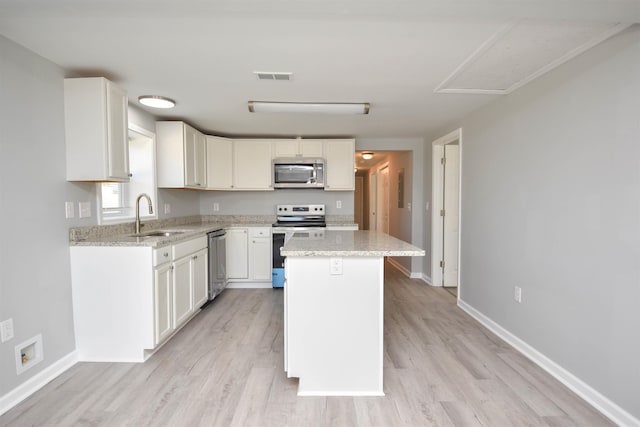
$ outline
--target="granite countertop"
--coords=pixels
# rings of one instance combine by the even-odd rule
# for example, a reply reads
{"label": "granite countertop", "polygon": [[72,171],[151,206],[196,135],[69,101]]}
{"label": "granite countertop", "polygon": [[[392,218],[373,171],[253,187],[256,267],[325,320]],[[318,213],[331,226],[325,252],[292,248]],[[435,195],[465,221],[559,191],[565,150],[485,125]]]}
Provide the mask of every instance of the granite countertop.
{"label": "granite countertop", "polygon": [[[187,224],[161,228],[162,231],[176,231],[180,233],[169,236],[152,236],[138,237],[132,236],[133,231],[126,234],[122,234],[92,237],[81,240],[70,241],[70,246],[138,246],[161,247],[182,241],[204,236],[208,233],[216,230],[237,227],[271,227],[271,224],[257,223],[198,223],[196,224]],[[158,229],[145,230],[143,229],[141,233],[157,231]]]}
{"label": "granite countertop", "polygon": [[383,233],[368,231],[325,231],[323,239],[308,239],[302,238],[298,239],[294,236],[290,238],[281,250],[282,256],[303,257],[320,256],[343,257],[393,256],[422,256],[426,254],[424,250],[396,238]]}
{"label": "granite countertop", "polygon": [[[152,220],[143,222],[144,227],[141,233],[157,231],[176,231],[180,233],[169,236],[156,236],[134,237],[133,223],[124,223],[112,225],[83,227],[70,229],[70,246],[132,246],[161,247],[182,241],[204,236],[209,232],[224,228],[245,227],[271,227],[275,220],[275,216],[247,215],[229,215],[227,216],[212,216],[208,217],[198,216],[175,218],[163,220]],[[331,225],[353,225],[353,219],[336,216],[327,221]]]}

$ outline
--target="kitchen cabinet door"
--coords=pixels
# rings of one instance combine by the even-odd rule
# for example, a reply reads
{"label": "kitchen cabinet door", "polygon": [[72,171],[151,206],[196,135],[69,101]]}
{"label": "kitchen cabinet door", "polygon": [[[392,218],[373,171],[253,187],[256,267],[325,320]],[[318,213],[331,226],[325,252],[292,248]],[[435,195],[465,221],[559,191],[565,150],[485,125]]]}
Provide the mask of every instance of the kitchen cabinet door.
{"label": "kitchen cabinet door", "polygon": [[282,140],[275,140],[273,143],[273,158],[281,158],[294,157],[298,155],[298,141],[294,139],[284,139]]}
{"label": "kitchen cabinet door", "polygon": [[176,260],[173,264],[173,307],[174,327],[177,328],[180,326],[189,318],[193,311],[192,275],[191,257],[189,256]]}
{"label": "kitchen cabinet door", "polygon": [[303,139],[299,141],[299,152],[300,156],[304,157],[315,158],[324,158],[324,145],[322,140],[305,140]]}
{"label": "kitchen cabinet door", "polygon": [[208,299],[208,249],[203,249],[192,255],[192,276],[193,280],[194,310],[199,309]]}
{"label": "kitchen cabinet door", "polygon": [[206,187],[206,144],[204,135],[192,127],[185,125],[184,138],[185,162],[185,187],[199,189]]}
{"label": "kitchen cabinet door", "polygon": [[272,177],[271,141],[267,140],[256,140],[242,139],[234,141],[233,168],[233,186],[234,190],[249,190],[268,191],[273,190]]}
{"label": "kitchen cabinet door", "polygon": [[206,188],[212,190],[231,190],[233,186],[233,140],[226,138],[210,136],[206,136],[206,149],[207,165],[206,169],[207,173]]}
{"label": "kitchen cabinet door", "polygon": [[324,153],[326,161],[325,169],[325,191],[355,191],[355,185],[354,161],[355,151],[355,141],[352,138],[343,140],[324,140]]}
{"label": "kitchen cabinet door", "polygon": [[235,229],[228,229],[226,233],[226,260],[227,276],[229,280],[236,279],[248,279],[248,236],[246,228],[239,228]]}
{"label": "kitchen cabinet door", "polygon": [[128,112],[127,93],[107,79],[99,78],[73,78],[64,80],[64,96],[66,159],[67,181],[92,181],[129,182],[129,153],[127,116]]}
{"label": "kitchen cabinet door", "polygon": [[259,237],[252,237],[250,245],[250,255],[251,279],[257,281],[268,281],[272,280],[272,260],[271,255],[272,245],[271,238]]}
{"label": "kitchen cabinet door", "polygon": [[173,330],[172,296],[173,290],[173,280],[172,276],[173,268],[169,263],[154,269],[154,343],[156,346],[161,343],[172,334]]}

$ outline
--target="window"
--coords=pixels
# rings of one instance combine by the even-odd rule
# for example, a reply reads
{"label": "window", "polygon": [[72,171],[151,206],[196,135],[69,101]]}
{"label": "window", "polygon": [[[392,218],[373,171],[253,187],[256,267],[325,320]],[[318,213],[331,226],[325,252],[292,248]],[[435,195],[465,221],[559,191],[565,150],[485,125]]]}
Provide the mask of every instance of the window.
{"label": "window", "polygon": [[150,132],[135,125],[131,124],[128,131],[129,143],[129,159],[131,176],[129,183],[99,183],[97,187],[100,224],[127,222],[135,219],[135,201],[139,194],[146,193],[151,199],[154,206],[154,213],[150,214],[145,200],[141,201],[140,217],[144,219],[157,219],[156,207],[155,162],[155,135]]}

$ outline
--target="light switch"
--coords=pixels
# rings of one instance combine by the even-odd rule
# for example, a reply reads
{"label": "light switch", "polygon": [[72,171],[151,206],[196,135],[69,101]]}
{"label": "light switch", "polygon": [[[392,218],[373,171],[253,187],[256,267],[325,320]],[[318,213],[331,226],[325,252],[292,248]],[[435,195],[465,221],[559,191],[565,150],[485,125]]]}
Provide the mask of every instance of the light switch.
{"label": "light switch", "polygon": [[337,202],[336,200],[336,207],[337,209],[341,209],[342,207],[342,201],[338,200]]}
{"label": "light switch", "polygon": [[74,218],[75,216],[74,203],[72,202],[65,202],[65,216],[67,219]]}
{"label": "light switch", "polygon": [[215,202],[217,203],[213,203],[213,210],[214,212],[218,212],[220,210],[220,206],[219,203]]}
{"label": "light switch", "polygon": [[91,202],[79,202],[79,218],[86,218],[91,217]]}
{"label": "light switch", "polygon": [[164,213],[166,214],[170,214],[171,212],[171,205],[169,203],[165,203],[164,206]]}

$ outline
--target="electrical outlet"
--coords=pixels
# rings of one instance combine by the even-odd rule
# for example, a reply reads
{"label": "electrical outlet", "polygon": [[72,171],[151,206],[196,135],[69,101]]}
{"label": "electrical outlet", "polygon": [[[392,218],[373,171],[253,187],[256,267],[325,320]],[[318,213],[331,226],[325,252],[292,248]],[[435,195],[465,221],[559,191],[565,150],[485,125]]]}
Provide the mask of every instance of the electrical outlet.
{"label": "electrical outlet", "polygon": [[430,205],[430,203],[428,202],[426,202],[425,207],[426,211],[429,211]]}
{"label": "electrical outlet", "polygon": [[74,218],[75,216],[74,207],[74,203],[72,202],[65,202],[65,218],[67,219]]}
{"label": "electrical outlet", "polygon": [[408,211],[411,211],[412,205],[411,207],[411,203],[407,203],[407,207]]}
{"label": "electrical outlet", "polygon": [[336,201],[336,207],[337,209],[341,209],[342,207],[342,202],[343,201],[340,200]]}
{"label": "electrical outlet", "polygon": [[522,290],[520,287],[516,286],[514,288],[514,300],[519,303],[523,302],[522,301]]}
{"label": "electrical outlet", "polygon": [[79,202],[79,218],[87,218],[91,217],[91,202]]}
{"label": "electrical outlet", "polygon": [[215,202],[217,203],[213,203],[213,210],[214,212],[218,212],[220,210],[220,206],[219,203]]}
{"label": "electrical outlet", "polygon": [[13,338],[14,336],[14,330],[12,317],[0,323],[0,328],[1,342],[3,343]]}
{"label": "electrical outlet", "polygon": [[164,213],[166,214],[170,214],[171,212],[171,205],[168,203],[164,203]]}
{"label": "electrical outlet", "polygon": [[333,275],[342,275],[343,273],[343,262],[342,258],[330,258],[330,274]]}

